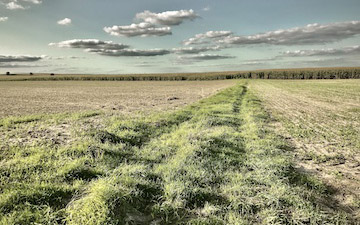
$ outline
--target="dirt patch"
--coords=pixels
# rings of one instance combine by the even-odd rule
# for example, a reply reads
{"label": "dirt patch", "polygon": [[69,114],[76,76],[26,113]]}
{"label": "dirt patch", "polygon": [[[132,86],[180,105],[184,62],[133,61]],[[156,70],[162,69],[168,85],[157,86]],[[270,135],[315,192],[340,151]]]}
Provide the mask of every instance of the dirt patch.
{"label": "dirt patch", "polygon": [[73,138],[71,134],[71,125],[66,123],[57,125],[52,124],[45,127],[40,123],[33,124],[21,126],[16,129],[7,129],[5,137],[5,131],[2,136],[3,140],[7,139],[7,143],[11,145],[21,146],[26,145],[30,145],[42,143],[44,144],[65,145],[71,142]]}

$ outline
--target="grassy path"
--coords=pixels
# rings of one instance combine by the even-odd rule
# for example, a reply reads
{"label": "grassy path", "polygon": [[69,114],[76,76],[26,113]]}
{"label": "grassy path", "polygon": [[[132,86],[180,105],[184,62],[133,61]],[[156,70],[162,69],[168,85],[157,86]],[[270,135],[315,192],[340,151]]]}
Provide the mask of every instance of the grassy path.
{"label": "grassy path", "polygon": [[[53,163],[54,167],[47,168],[54,173],[45,173],[42,167],[35,167],[28,161],[31,171],[13,171],[20,176],[27,174],[28,180],[20,182],[19,177],[8,176],[7,180],[12,185],[0,184],[7,190],[1,193],[0,207],[1,223],[6,224],[30,224],[36,222],[42,224],[225,224],[349,224],[353,223],[345,212],[341,211],[331,199],[332,192],[325,185],[313,178],[297,172],[292,165],[290,148],[283,138],[276,135],[272,129],[268,114],[263,109],[260,101],[245,84],[241,84],[173,113],[133,118],[114,118],[102,129],[93,129],[79,134],[83,139],[75,146],[57,149],[51,154],[38,151],[37,157],[45,157]],[[25,190],[22,186],[33,181],[47,174],[49,190],[42,188],[35,188],[28,192],[28,197],[17,198],[13,197]],[[9,166],[1,170],[1,176],[5,177]],[[63,204],[51,204],[56,197]],[[17,190],[13,191],[14,183],[21,184]],[[58,167],[57,161],[67,161],[62,166]],[[38,193],[47,197],[39,197],[33,194]]]}

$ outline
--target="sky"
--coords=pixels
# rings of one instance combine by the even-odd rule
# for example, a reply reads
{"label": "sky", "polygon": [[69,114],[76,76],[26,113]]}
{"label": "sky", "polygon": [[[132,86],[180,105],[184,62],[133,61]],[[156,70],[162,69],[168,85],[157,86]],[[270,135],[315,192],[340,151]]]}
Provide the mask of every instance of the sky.
{"label": "sky", "polygon": [[360,0],[193,0],[134,0],[130,1],[120,0],[0,0],[0,74],[9,71],[17,73],[85,73],[94,74],[165,73],[223,71],[284,68],[355,66],[360,66]]}

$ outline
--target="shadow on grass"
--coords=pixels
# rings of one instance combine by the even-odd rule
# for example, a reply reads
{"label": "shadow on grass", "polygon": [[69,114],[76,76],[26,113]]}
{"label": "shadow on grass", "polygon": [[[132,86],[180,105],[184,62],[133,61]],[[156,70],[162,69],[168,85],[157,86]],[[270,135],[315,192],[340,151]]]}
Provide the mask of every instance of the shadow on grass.
{"label": "shadow on grass", "polygon": [[70,201],[74,193],[70,190],[64,189],[60,187],[54,186],[50,187],[49,185],[45,187],[36,187],[22,190],[20,189],[6,201],[1,205],[0,204],[0,209],[2,213],[9,213],[16,208],[32,205],[36,208],[36,206],[46,205],[51,207],[55,209],[60,209],[64,208]]}

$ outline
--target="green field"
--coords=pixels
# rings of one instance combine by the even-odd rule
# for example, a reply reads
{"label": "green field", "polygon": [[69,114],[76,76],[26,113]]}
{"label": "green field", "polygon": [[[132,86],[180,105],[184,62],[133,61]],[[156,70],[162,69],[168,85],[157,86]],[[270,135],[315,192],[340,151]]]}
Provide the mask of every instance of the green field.
{"label": "green field", "polygon": [[[0,224],[257,224],[359,224],[360,197],[359,193],[360,167],[359,155],[360,109],[360,80],[294,81],[266,80],[239,80],[233,83],[219,84],[200,99],[186,101],[176,109],[166,110],[133,111],[119,114],[97,109],[66,112],[14,115],[7,113],[0,121]],[[196,84],[196,90],[202,85]],[[169,84],[169,90],[175,88]]]}

